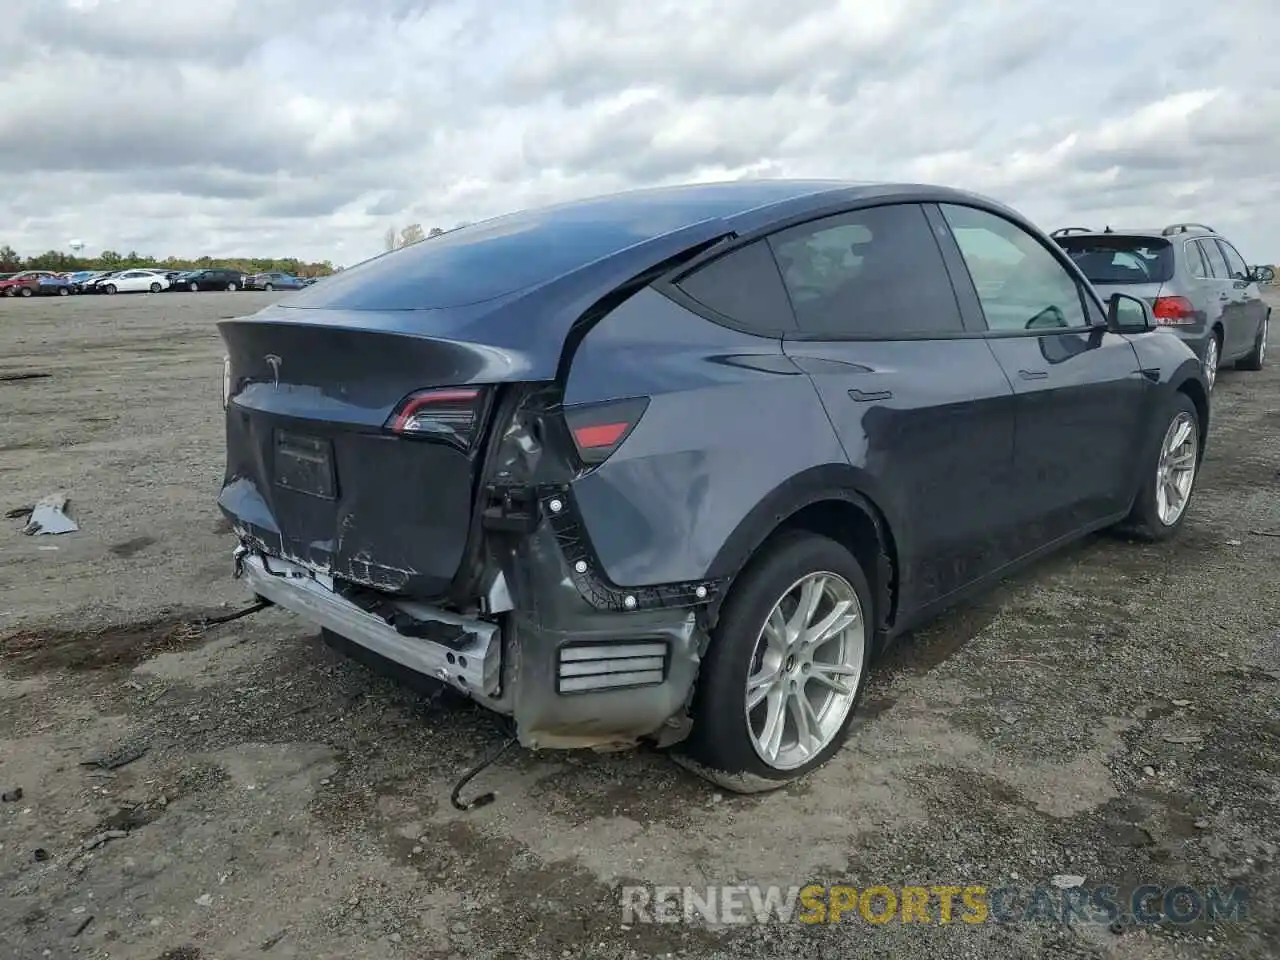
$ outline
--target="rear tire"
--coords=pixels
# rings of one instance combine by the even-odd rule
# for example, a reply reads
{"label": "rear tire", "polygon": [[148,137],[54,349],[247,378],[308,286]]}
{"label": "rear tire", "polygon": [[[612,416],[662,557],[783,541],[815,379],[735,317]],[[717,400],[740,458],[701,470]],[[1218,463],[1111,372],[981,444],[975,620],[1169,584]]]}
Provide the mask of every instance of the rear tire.
{"label": "rear tire", "polygon": [[151,293],[155,294],[161,292],[162,288],[161,284],[157,283],[152,283],[149,288]]}
{"label": "rear tire", "polygon": [[1259,371],[1263,369],[1265,361],[1270,313],[1269,311],[1261,326],[1252,351],[1236,363],[1236,369],[1250,371]]}
{"label": "rear tire", "polygon": [[34,291],[29,287],[21,287],[20,290],[20,295],[23,297],[31,297],[34,295]]}
{"label": "rear tire", "polygon": [[[1182,526],[1194,494],[1203,448],[1203,432],[1195,405],[1187,395],[1179,392],[1173,395],[1157,425],[1158,434],[1150,445],[1142,485],[1122,529],[1138,538],[1152,542],[1165,540],[1175,535]],[[1171,451],[1170,447],[1185,424],[1191,427],[1190,437]],[[1173,513],[1169,508],[1173,495],[1172,488],[1179,488],[1181,506]],[[1184,491],[1181,487],[1182,471],[1190,468]]]}
{"label": "rear tire", "polygon": [[1208,391],[1212,392],[1216,384],[1217,373],[1221,364],[1222,333],[1217,327],[1210,332],[1209,340],[1205,344],[1205,355],[1202,361],[1202,367]]}
{"label": "rear tire", "polygon": [[[753,793],[779,788],[827,762],[843,745],[864,686],[873,643],[874,606],[866,578],[855,557],[841,544],[811,532],[793,531],[771,540],[737,579],[721,613],[702,666],[693,704],[693,726],[689,738],[677,747],[676,760],[708,780],[736,793]],[[843,625],[823,641],[823,625]],[[813,596],[808,617],[798,607]],[[810,736],[800,735],[801,719]]]}
{"label": "rear tire", "polygon": [[270,292],[274,290],[274,285],[271,283],[266,283],[263,287],[263,291]]}
{"label": "rear tire", "polygon": [[227,288],[226,288],[228,292],[236,292],[238,288],[236,283],[234,281],[228,283]]}
{"label": "rear tire", "polygon": [[70,293],[70,289],[64,286],[59,288],[58,293],[59,296],[68,296]]}

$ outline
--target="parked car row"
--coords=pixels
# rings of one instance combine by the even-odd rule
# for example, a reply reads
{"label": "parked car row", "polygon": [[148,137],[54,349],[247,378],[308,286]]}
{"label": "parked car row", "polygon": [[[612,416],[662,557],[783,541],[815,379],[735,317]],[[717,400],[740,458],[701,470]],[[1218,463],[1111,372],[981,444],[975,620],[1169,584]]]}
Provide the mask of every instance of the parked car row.
{"label": "parked car row", "polygon": [[140,293],[158,293],[168,291],[194,292],[216,290],[234,291],[245,290],[275,291],[301,289],[315,282],[317,278],[304,278],[281,272],[250,274],[238,270],[215,268],[183,271],[154,268],[126,268],[112,271],[81,271],[68,273],[40,270],[33,270],[0,276],[0,295],[25,297],[49,295]]}

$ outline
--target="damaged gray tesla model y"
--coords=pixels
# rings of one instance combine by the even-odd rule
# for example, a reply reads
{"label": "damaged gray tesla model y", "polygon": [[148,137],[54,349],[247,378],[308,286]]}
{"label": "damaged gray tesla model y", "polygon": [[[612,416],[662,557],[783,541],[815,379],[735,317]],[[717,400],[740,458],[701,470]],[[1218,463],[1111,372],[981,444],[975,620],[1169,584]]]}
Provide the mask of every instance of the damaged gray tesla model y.
{"label": "damaged gray tesla model y", "polygon": [[513,720],[520,743],[533,747],[671,746],[700,773],[739,792],[778,786],[827,761],[847,734],[872,657],[889,641],[1017,566],[1092,531],[1118,524],[1153,540],[1171,535],[1185,518],[1210,419],[1202,367],[1182,341],[1157,332],[1145,303],[1119,294],[1104,304],[1058,245],[1014,211],[982,197],[937,187],[764,180],[643,190],[518,213],[462,228],[364,262],[247,317],[224,321],[227,469],[219,503],[240,537],[235,566],[253,593],[365,651],[447,684]]}

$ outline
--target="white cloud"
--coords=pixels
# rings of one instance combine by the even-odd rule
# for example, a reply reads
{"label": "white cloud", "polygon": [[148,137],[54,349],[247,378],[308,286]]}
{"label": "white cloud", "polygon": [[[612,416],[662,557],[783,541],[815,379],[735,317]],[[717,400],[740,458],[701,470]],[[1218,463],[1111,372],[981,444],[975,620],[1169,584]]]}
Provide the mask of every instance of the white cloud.
{"label": "white cloud", "polygon": [[159,0],[10,0],[5,28],[34,42],[6,49],[0,72],[0,240],[32,254],[83,235],[94,246],[183,254],[293,254],[348,262],[376,251],[386,226],[413,221],[446,227],[520,207],[647,184],[744,176],[792,176],[929,181],[980,190],[1021,209],[1044,224],[1158,224],[1187,217],[1218,225],[1253,260],[1280,260],[1268,212],[1279,198],[1280,67],[1256,21],[1272,14],[1268,0],[1239,0],[1231,5],[1135,0],[1121,8],[1101,0],[1000,2],[818,0],[796,7],[765,0],[530,0],[515,6],[472,0],[373,0],[362,6],[329,0],[204,0],[198,14]]}

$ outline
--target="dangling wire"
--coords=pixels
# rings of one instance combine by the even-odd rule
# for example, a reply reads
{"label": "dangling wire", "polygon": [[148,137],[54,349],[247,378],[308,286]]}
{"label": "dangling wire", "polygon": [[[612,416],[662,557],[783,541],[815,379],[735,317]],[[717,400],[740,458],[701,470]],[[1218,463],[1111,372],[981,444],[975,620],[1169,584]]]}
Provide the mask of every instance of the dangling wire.
{"label": "dangling wire", "polygon": [[461,791],[475,776],[498,760],[517,740],[516,736],[508,735],[501,745],[467,771],[456,784],[450,796],[451,802],[455,809],[462,811],[474,810],[492,803],[497,797],[492,790],[482,794],[465,804],[460,799]]}
{"label": "dangling wire", "polygon": [[203,618],[194,621],[193,625],[199,628],[203,628],[230,622],[260,611],[271,605],[270,601],[260,600],[247,607],[232,613],[215,617]]}

